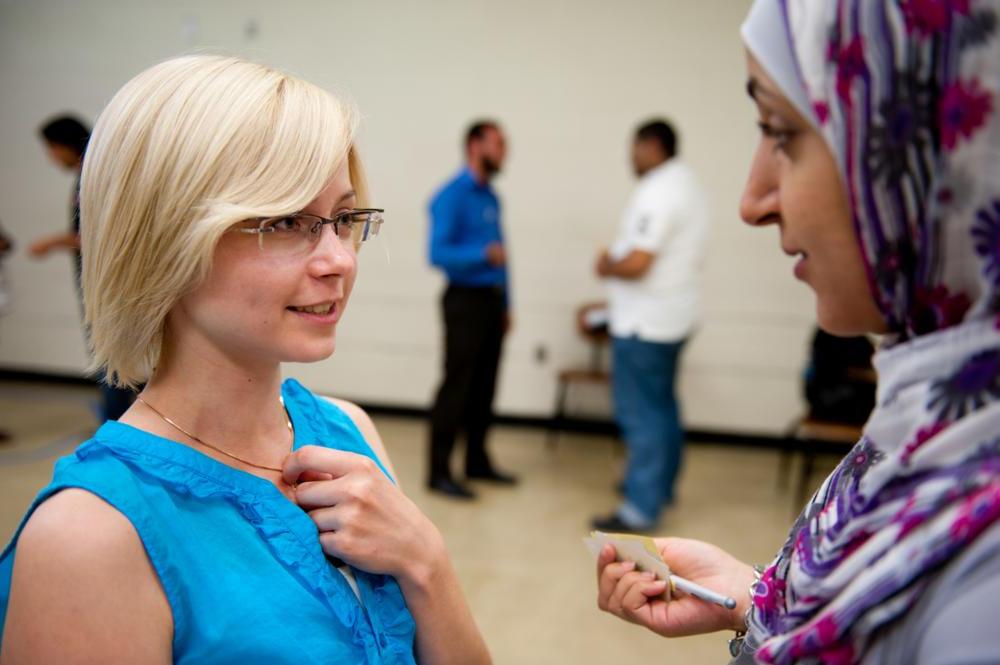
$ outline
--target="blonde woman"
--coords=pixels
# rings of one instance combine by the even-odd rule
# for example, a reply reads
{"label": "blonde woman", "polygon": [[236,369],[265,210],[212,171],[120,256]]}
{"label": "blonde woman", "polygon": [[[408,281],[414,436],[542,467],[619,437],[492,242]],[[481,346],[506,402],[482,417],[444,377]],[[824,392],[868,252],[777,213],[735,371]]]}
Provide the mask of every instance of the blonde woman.
{"label": "blonde woman", "polygon": [[139,74],[113,98],[95,128],[83,173],[83,243],[86,314],[96,364],[119,386],[147,385],[120,421],[108,423],[59,465],[0,560],[0,611],[3,663],[489,663],[488,654],[467,607],[438,531],[393,482],[393,469],[371,420],[356,405],[319,398],[294,381],[281,382],[281,362],[314,362],[329,356],[354,283],[359,244],[381,226],[380,211],[369,209],[359,159],[353,145],[356,117],[351,107],[305,81],[240,59],[200,56],[173,59]]}

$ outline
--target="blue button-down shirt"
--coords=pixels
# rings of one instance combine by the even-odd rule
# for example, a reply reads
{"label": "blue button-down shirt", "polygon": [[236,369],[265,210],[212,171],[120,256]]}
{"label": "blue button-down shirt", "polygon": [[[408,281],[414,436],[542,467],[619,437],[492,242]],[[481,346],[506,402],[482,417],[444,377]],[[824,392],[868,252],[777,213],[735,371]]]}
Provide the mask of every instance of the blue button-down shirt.
{"label": "blue button-down shirt", "polygon": [[429,206],[431,225],[429,254],[431,263],[444,271],[450,284],[461,286],[498,286],[507,294],[508,280],[506,266],[494,267],[487,260],[486,249],[491,243],[503,241],[500,217],[500,201],[489,184],[480,184],[468,168],[464,168],[434,195]]}

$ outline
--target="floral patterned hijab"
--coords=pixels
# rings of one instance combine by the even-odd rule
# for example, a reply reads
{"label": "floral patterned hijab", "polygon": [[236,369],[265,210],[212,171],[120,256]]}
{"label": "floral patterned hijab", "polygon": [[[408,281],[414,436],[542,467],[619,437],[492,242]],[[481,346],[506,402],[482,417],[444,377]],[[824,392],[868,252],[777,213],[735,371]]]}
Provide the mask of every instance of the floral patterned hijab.
{"label": "floral patterned hijab", "polygon": [[873,295],[891,331],[875,361],[879,376],[879,402],[857,446],[822,485],[792,529],[788,541],[757,587],[750,625],[758,661],[772,663],[808,662],[845,664],[859,662],[876,634],[904,615],[934,575],[988,528],[1000,521],[1000,149],[1000,0],[757,0],[742,30],[746,45],[794,105],[823,133],[841,168]]}

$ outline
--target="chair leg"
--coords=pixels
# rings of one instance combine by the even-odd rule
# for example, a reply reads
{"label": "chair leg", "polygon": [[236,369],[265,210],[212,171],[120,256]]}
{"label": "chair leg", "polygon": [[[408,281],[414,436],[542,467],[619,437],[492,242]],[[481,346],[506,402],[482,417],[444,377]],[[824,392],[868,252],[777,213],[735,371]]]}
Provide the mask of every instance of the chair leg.
{"label": "chair leg", "polygon": [[787,489],[789,482],[789,475],[793,457],[795,452],[790,445],[781,450],[779,460],[777,475],[777,489],[781,491]]}
{"label": "chair leg", "polygon": [[797,489],[794,499],[797,503],[794,509],[797,514],[805,504],[809,490],[809,484],[814,473],[816,453],[812,448],[806,448],[803,452],[802,466]]}
{"label": "chair leg", "polygon": [[547,447],[553,451],[556,447],[560,430],[564,427],[566,403],[568,392],[568,381],[560,380],[558,386],[555,412],[549,428],[547,440]]}

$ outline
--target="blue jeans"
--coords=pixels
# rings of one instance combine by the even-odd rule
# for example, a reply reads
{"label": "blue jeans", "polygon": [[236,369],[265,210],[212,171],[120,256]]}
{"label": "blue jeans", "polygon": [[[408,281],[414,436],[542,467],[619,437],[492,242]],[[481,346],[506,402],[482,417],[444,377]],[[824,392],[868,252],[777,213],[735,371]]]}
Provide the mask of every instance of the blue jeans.
{"label": "blue jeans", "polygon": [[615,416],[626,444],[628,455],[625,483],[625,503],[618,512],[627,521],[645,526],[655,523],[663,506],[672,502],[674,485],[681,463],[683,436],[678,403],[675,394],[675,381],[680,353],[684,342],[660,343],[642,341],[637,338],[613,337],[612,342],[613,393]]}

